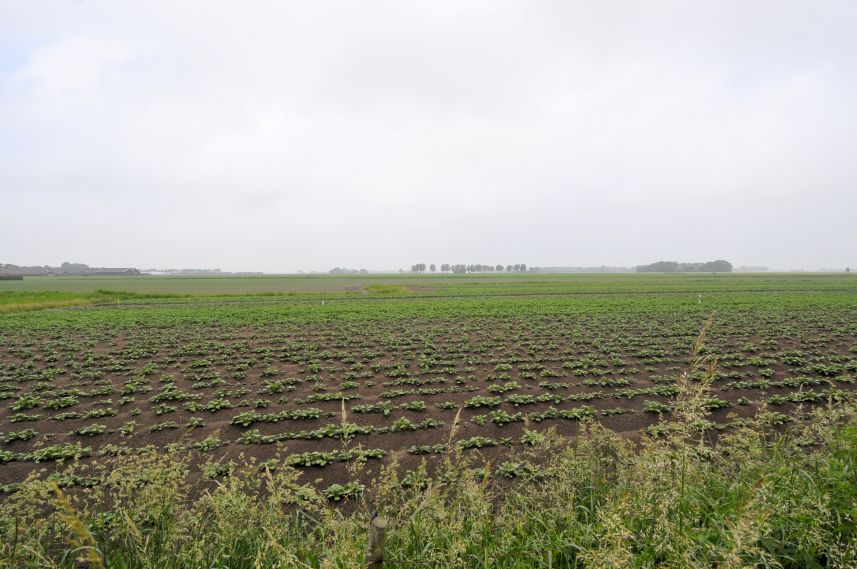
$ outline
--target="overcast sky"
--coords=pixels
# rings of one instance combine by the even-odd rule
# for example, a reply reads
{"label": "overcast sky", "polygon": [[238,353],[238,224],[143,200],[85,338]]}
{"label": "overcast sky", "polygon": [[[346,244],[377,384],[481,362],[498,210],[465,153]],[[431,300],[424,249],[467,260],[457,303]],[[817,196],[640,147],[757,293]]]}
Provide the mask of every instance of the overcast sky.
{"label": "overcast sky", "polygon": [[857,266],[857,1],[840,1],[507,1],[396,2],[44,1],[0,0],[0,263],[57,264],[67,260],[98,266],[195,267],[267,271],[326,270],[334,266],[398,269],[416,263],[527,263],[531,265],[632,265],[662,260],[692,261],[725,258],[735,263],[790,268]]}

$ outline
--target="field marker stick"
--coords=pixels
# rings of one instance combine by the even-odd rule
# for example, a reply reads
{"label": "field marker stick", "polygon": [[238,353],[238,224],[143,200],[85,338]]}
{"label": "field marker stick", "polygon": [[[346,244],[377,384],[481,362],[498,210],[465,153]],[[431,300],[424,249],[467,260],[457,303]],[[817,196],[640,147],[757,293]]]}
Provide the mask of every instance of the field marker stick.
{"label": "field marker stick", "polygon": [[366,569],[383,567],[383,562],[386,536],[386,531],[388,523],[387,519],[383,517],[375,517],[371,523],[366,558]]}

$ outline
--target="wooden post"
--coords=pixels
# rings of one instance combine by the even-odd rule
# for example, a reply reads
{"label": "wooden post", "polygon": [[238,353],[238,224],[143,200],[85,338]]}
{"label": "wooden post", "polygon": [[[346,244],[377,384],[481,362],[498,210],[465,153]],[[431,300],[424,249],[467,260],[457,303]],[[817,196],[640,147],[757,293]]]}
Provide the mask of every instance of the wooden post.
{"label": "wooden post", "polygon": [[386,531],[388,523],[387,519],[383,517],[375,517],[370,524],[370,530],[366,556],[366,569],[383,568],[383,564],[386,536]]}

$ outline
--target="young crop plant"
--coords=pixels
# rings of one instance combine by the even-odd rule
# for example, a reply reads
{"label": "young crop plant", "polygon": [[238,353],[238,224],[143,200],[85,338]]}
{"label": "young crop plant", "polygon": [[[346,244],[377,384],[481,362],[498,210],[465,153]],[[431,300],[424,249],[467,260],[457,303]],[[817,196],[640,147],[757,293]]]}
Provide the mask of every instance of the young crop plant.
{"label": "young crop plant", "polygon": [[811,390],[809,391],[796,391],[783,395],[777,394],[772,396],[768,399],[768,403],[774,405],[779,406],[786,402],[796,403],[811,402],[816,402],[824,399],[824,395]]}
{"label": "young crop plant", "polygon": [[0,440],[5,443],[9,444],[15,441],[29,441],[39,434],[33,429],[25,429],[20,431],[13,431],[5,433],[0,433]]}
{"label": "young crop plant", "polygon": [[546,442],[547,438],[545,434],[537,431],[525,428],[521,437],[520,442],[524,445],[529,447],[540,445]]}
{"label": "young crop plant", "polygon": [[345,422],[341,424],[329,423],[317,429],[309,431],[303,431],[296,433],[283,433],[277,436],[279,440],[298,439],[315,440],[313,439],[333,438],[346,440],[351,438],[356,435],[368,435],[375,431],[374,427]]}
{"label": "young crop plant", "polygon": [[83,414],[83,419],[111,417],[118,415],[118,411],[110,407],[98,407],[100,408],[93,409]]}
{"label": "young crop plant", "polygon": [[760,422],[769,426],[778,426],[783,425],[793,420],[791,416],[775,411],[766,411],[759,413],[758,418]]}
{"label": "young crop plant", "polygon": [[132,451],[131,447],[126,445],[122,445],[106,444],[99,449],[97,455],[101,457],[116,457],[121,455],[130,454]]}
{"label": "young crop plant", "polygon": [[234,473],[236,466],[234,462],[230,461],[225,462],[215,461],[209,461],[201,465],[200,469],[204,477],[209,479],[213,479],[230,476]]}
{"label": "young crop plant", "polygon": [[731,407],[731,405],[728,401],[724,400],[714,397],[715,398],[706,398],[701,402],[701,406],[705,409],[710,411],[712,410]]}
{"label": "young crop plant", "polygon": [[59,397],[48,401],[42,406],[46,409],[54,410],[70,407],[76,405],[79,401],[77,397],[73,396],[66,396],[64,397]]}
{"label": "young crop plant", "polygon": [[260,375],[262,376],[260,377],[270,377],[278,375],[280,373],[276,368],[270,367],[268,367],[262,371]]}
{"label": "young crop plant", "polygon": [[551,390],[563,389],[567,389],[571,387],[571,385],[566,383],[562,383],[546,382],[544,381],[539,383],[539,387],[543,389],[553,391]]}
{"label": "young crop plant", "polygon": [[427,488],[429,482],[429,478],[424,468],[419,468],[421,469],[407,471],[399,483],[402,488],[410,488],[418,490],[423,490]]}
{"label": "young crop plant", "polygon": [[312,420],[320,418],[321,414],[321,410],[317,408],[302,408],[297,410],[287,411],[282,411],[278,413],[271,413],[261,414],[254,410],[246,411],[235,416],[231,419],[231,424],[246,427],[257,422],[277,422],[285,420]]}
{"label": "young crop plant", "polygon": [[471,408],[490,407],[488,408],[499,406],[501,403],[501,397],[496,397],[480,396],[478,395],[471,398],[465,402],[465,407]]}
{"label": "young crop plant", "polygon": [[581,420],[585,418],[590,418],[595,416],[595,409],[589,406],[585,405],[577,408],[559,410],[552,407],[543,412],[532,413],[528,415],[529,419],[539,422],[549,419]]}
{"label": "young crop plant", "polygon": [[91,455],[92,451],[91,447],[84,447],[77,443],[62,443],[58,444],[42,447],[20,455],[20,460],[35,462],[37,463],[52,460],[63,460],[83,458]]}
{"label": "young crop plant", "polygon": [[217,448],[224,444],[222,440],[218,437],[214,435],[210,435],[203,440],[193,444],[192,447],[202,452],[208,452]]}
{"label": "young crop plant", "polygon": [[79,419],[82,417],[81,413],[74,411],[70,411],[72,412],[67,412],[59,413],[50,418],[53,420],[60,421]]}
{"label": "young crop plant", "polygon": [[414,401],[407,403],[401,405],[401,408],[405,410],[420,412],[426,410],[426,403],[421,400],[417,400],[419,401]]}
{"label": "young crop plant", "polygon": [[288,433],[281,435],[262,435],[258,429],[248,429],[241,434],[241,435],[236,441],[242,444],[270,444],[291,438],[299,438],[297,434]]}
{"label": "young crop plant", "polygon": [[232,404],[227,399],[219,398],[210,401],[200,408],[213,413],[223,409],[228,409],[232,408]]}
{"label": "young crop plant", "polygon": [[510,479],[515,478],[524,477],[531,478],[536,477],[539,473],[539,469],[531,463],[526,461],[517,462],[511,461],[505,461],[498,466],[496,471],[497,475]]}
{"label": "young crop plant", "polygon": [[357,460],[380,459],[386,456],[387,452],[385,450],[378,448],[370,448],[366,449],[359,448],[346,451],[339,451],[336,456],[337,460]]}
{"label": "young crop plant", "polygon": [[292,455],[287,459],[286,463],[291,466],[314,467],[323,467],[334,462],[335,456],[333,452],[314,451]]}
{"label": "young crop plant", "polygon": [[88,426],[82,427],[75,430],[71,431],[70,435],[85,436],[95,436],[104,434],[108,431],[106,425],[98,424],[94,424]]}
{"label": "young crop plant", "polygon": [[186,424],[186,427],[190,429],[197,428],[201,428],[205,426],[205,422],[202,418],[198,417],[191,417]]}
{"label": "young crop plant", "polygon": [[408,377],[411,375],[407,368],[406,364],[400,363],[397,364],[385,374],[388,377]]}
{"label": "young crop plant", "polygon": [[614,387],[625,387],[631,385],[631,380],[624,378],[606,378],[602,379],[588,379],[583,381],[583,384],[587,386]]}
{"label": "young crop plant", "polygon": [[516,407],[520,406],[525,405],[535,404],[537,402],[535,396],[527,394],[511,394],[506,397],[505,401],[511,404]]}
{"label": "young crop plant", "polygon": [[445,425],[443,422],[432,418],[428,418],[419,423],[414,423],[406,417],[401,417],[395,421],[392,426],[386,428],[386,431],[382,428],[379,432],[393,432],[414,431],[422,429],[439,428]]}
{"label": "young crop plant", "polygon": [[364,414],[371,413],[379,413],[387,417],[396,407],[392,402],[382,402],[382,403],[359,405],[352,407],[351,410],[356,413]]}
{"label": "young crop plant", "polygon": [[267,381],[263,382],[263,387],[257,392],[260,394],[277,394],[285,392],[288,386],[286,382],[282,380],[275,380],[273,381]]}
{"label": "young crop plant", "polygon": [[149,400],[154,403],[162,403],[168,401],[182,401],[197,400],[201,399],[201,395],[197,394],[192,394],[184,392],[172,384],[167,384],[154,396]]}
{"label": "young crop plant", "polygon": [[302,403],[312,403],[328,401],[349,401],[362,398],[360,395],[351,393],[347,394],[340,391],[335,392],[325,393],[315,393],[311,394],[306,398],[297,402]]}
{"label": "young crop plant", "polygon": [[497,446],[497,442],[490,438],[478,436],[477,436],[457,441],[457,445],[462,449],[480,449],[480,448]]}
{"label": "young crop plant", "polygon": [[521,422],[524,420],[524,416],[522,412],[518,412],[514,414],[510,414],[502,410],[494,410],[489,413],[490,421],[501,427],[513,422]]}
{"label": "young crop plant", "polygon": [[618,407],[614,408],[610,408],[601,410],[599,414],[604,417],[625,414],[634,412],[634,410],[627,408]]}
{"label": "young crop plant", "polygon": [[500,394],[515,390],[520,387],[518,383],[514,381],[511,381],[504,384],[498,385],[492,385],[487,388],[487,391],[491,393]]}
{"label": "young crop plant", "polygon": [[135,420],[126,422],[120,427],[119,431],[122,436],[125,437],[131,436],[134,432],[137,424]]}
{"label": "young crop plant", "polygon": [[780,356],[782,363],[793,366],[801,366],[805,364],[805,356],[803,352],[795,350],[781,353]]}
{"label": "young crop plant", "polygon": [[672,411],[672,406],[667,404],[656,401],[650,400],[646,400],[643,404],[643,408],[644,412],[660,414]]}
{"label": "young crop plant", "polygon": [[357,481],[350,481],[343,485],[339,484],[332,484],[323,491],[323,495],[330,500],[336,502],[356,498],[363,494],[366,486]]}
{"label": "young crop plant", "polygon": [[176,412],[177,408],[174,406],[162,403],[154,408],[154,412],[156,416],[158,416],[169,413]]}
{"label": "young crop plant", "polygon": [[407,449],[408,453],[417,455],[426,454],[444,454],[447,449],[446,445],[440,444],[436,444],[434,445],[428,445],[412,446]]}
{"label": "young crop plant", "polygon": [[157,423],[149,427],[149,431],[154,433],[155,432],[159,432],[165,430],[173,429],[177,429],[178,425],[173,421],[166,421]]}
{"label": "young crop plant", "polygon": [[392,399],[404,396],[413,394],[415,390],[397,389],[399,390],[394,390],[383,392],[378,396],[385,399]]}
{"label": "young crop plant", "polygon": [[36,395],[28,394],[29,395],[24,395],[18,398],[18,400],[9,407],[13,411],[20,411],[32,409],[39,406],[41,402],[40,398]]}

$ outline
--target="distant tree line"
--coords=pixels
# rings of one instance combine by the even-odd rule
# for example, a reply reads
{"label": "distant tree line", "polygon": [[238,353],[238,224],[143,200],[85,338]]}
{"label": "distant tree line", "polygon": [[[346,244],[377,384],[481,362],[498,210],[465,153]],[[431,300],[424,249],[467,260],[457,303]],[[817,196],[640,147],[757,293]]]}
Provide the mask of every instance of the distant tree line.
{"label": "distant tree line", "polygon": [[[445,273],[461,274],[474,273],[524,273],[528,270],[526,264],[503,265],[503,264],[490,265],[482,264],[445,264],[439,265],[440,272]],[[419,263],[411,266],[411,272],[416,273],[424,273],[427,268],[426,263]],[[427,269],[432,273],[437,272],[438,268],[435,264],[430,264]]]}
{"label": "distant tree line", "polygon": [[661,261],[647,265],[641,265],[636,267],[636,272],[658,272],[665,273],[688,272],[732,272],[733,268],[732,264],[725,260],[717,260],[713,261],[700,263],[681,263],[673,261]]}

